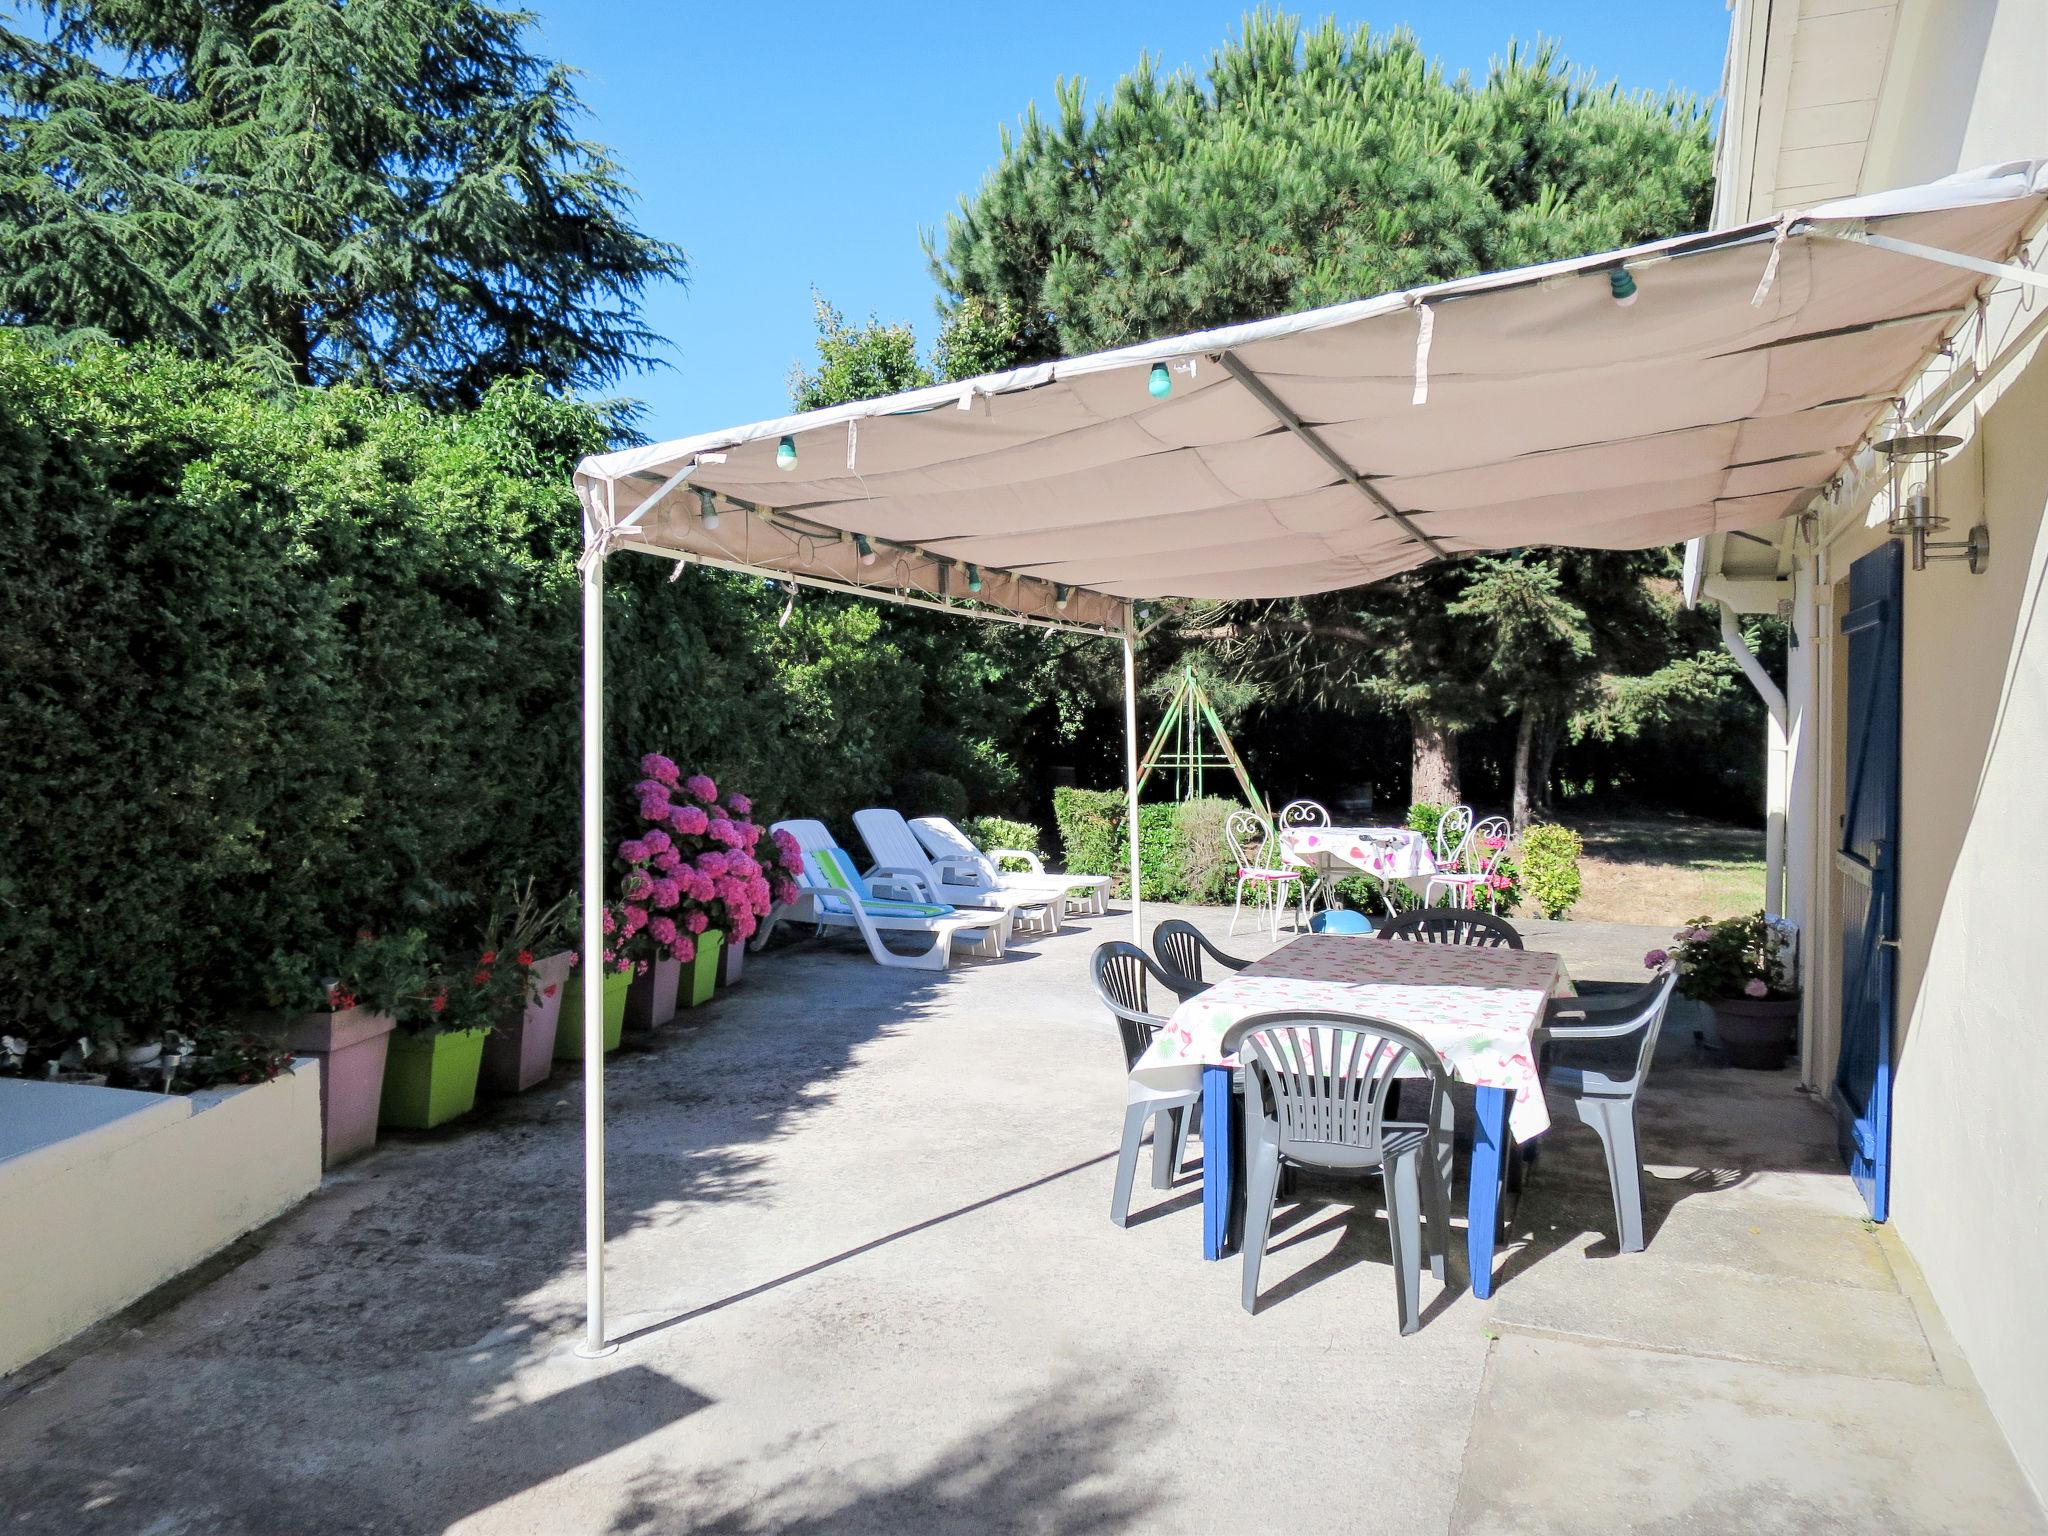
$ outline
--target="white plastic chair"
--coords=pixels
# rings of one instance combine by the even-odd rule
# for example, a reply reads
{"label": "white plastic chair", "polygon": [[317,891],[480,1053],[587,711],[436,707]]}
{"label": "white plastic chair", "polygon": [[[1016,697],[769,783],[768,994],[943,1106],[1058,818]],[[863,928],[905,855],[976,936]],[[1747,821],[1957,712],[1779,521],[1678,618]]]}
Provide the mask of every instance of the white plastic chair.
{"label": "white plastic chair", "polygon": [[[770,831],[786,831],[796,839],[803,854],[804,872],[798,877],[799,895],[794,905],[771,912],[763,934],[781,919],[811,922],[819,928],[855,929],[861,934],[876,962],[887,967],[946,970],[956,938],[972,944],[977,953],[994,958],[1002,953],[999,931],[1006,918],[1001,912],[964,912],[935,901],[903,900],[885,896],[860,874],[851,856],[838,846],[822,823],[812,819],[777,822]],[[880,937],[885,932],[929,935],[934,941],[930,950],[910,956],[889,950]]]}
{"label": "white plastic chair", "polygon": [[[1276,820],[1278,830],[1283,833],[1300,828],[1327,828],[1333,824],[1327,809],[1313,799],[1301,798],[1287,804],[1280,812]],[[1312,864],[1313,876],[1308,880],[1304,898],[1305,908],[1312,909],[1318,905],[1334,908],[1335,900],[1330,878],[1332,871],[1323,857],[1317,857]]]}
{"label": "white plastic chair", "polygon": [[[1076,903],[1092,914],[1106,914],[1108,894],[1114,882],[1111,876],[1048,872],[1038,855],[1027,850],[979,849],[950,819],[936,815],[912,819],[909,827],[948,883],[981,884],[1002,890]],[[1028,864],[1027,873],[1002,872],[996,860],[1015,859]]]}
{"label": "white plastic chair", "polygon": [[867,874],[869,881],[908,874],[918,878],[933,899],[965,908],[993,910],[1004,914],[1001,940],[1006,948],[1018,923],[1028,923],[1040,931],[1056,931],[1058,925],[1054,910],[1061,902],[965,881],[949,883],[947,871],[931,858],[901,813],[889,808],[868,808],[856,812],[852,820],[875,862]]}
{"label": "white plastic chair", "polygon": [[1238,870],[1230,934],[1234,934],[1247,888],[1254,891],[1255,903],[1270,901],[1272,909],[1271,929],[1274,940],[1278,938],[1280,908],[1293,894],[1306,904],[1306,871],[1296,866],[1281,867],[1268,862],[1277,843],[1273,832],[1266,820],[1253,811],[1243,808],[1233,811],[1225,821],[1225,835]]}
{"label": "white plastic chair", "polygon": [[[1450,904],[1469,909],[1476,905],[1476,891],[1490,880],[1498,864],[1505,856],[1511,832],[1510,824],[1505,818],[1493,817],[1479,823],[1466,834],[1461,844],[1459,860],[1454,860],[1450,869],[1431,877],[1425,887],[1424,906],[1436,906],[1439,888],[1448,894]],[[1462,869],[1456,867],[1460,860],[1469,867]]]}

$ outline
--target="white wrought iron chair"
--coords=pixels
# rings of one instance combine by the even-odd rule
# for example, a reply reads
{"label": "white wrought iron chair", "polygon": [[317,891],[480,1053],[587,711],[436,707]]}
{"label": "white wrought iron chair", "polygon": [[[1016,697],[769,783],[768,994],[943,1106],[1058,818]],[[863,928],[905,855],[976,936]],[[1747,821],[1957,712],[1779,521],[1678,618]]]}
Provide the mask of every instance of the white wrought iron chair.
{"label": "white wrought iron chair", "polygon": [[[1333,824],[1328,809],[1312,799],[1299,798],[1284,806],[1276,818],[1276,829],[1283,834],[1297,829],[1328,828]],[[1303,897],[1304,909],[1311,911],[1318,906],[1335,906],[1335,900],[1331,885],[1331,869],[1324,857],[1316,856],[1309,867],[1311,872],[1306,879]]]}
{"label": "white wrought iron chair", "polygon": [[1439,891],[1446,893],[1449,905],[1470,909],[1476,906],[1476,892],[1489,882],[1506,852],[1511,836],[1511,826],[1505,818],[1493,817],[1478,823],[1464,837],[1459,858],[1428,881],[1424,896],[1425,906],[1436,906]]}
{"label": "white wrought iron chair", "polygon": [[1470,807],[1462,804],[1447,808],[1438,822],[1434,837],[1433,855],[1440,871],[1454,872],[1459,868],[1474,822],[1474,814]]}
{"label": "white wrought iron chair", "polygon": [[1270,901],[1272,909],[1271,932],[1277,941],[1281,906],[1292,898],[1305,903],[1308,871],[1296,866],[1277,865],[1277,839],[1270,825],[1256,812],[1243,808],[1233,811],[1226,820],[1225,833],[1237,870],[1233,917],[1229,933],[1234,934],[1247,888],[1253,891],[1256,904]]}

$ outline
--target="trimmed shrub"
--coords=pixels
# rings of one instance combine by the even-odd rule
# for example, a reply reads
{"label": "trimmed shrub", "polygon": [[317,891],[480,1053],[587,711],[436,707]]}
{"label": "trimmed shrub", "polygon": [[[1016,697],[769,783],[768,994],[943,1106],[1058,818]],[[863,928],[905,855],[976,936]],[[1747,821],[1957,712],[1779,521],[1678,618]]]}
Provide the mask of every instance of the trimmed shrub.
{"label": "trimmed shrub", "polygon": [[[998,848],[1017,850],[1036,854],[1042,852],[1040,828],[1029,823],[992,816],[971,817],[960,826],[975,846],[985,852]],[[998,860],[999,868],[1019,870],[1029,867],[1021,859]]]}
{"label": "trimmed shrub", "polygon": [[1212,797],[1187,801],[1178,806],[1180,900],[1197,904],[1217,904],[1230,902],[1235,882],[1235,865],[1224,832],[1224,824],[1231,812],[1239,808],[1238,802]]}
{"label": "trimmed shrub", "polygon": [[1563,918],[1581,896],[1580,858],[1584,849],[1579,833],[1560,825],[1546,824],[1528,827],[1519,840],[1523,881],[1534,907],[1545,919]]}
{"label": "trimmed shrub", "polygon": [[1120,875],[1127,861],[1123,848],[1124,793],[1117,791],[1095,791],[1062,786],[1053,792],[1054,813],[1066,871],[1077,874]]}

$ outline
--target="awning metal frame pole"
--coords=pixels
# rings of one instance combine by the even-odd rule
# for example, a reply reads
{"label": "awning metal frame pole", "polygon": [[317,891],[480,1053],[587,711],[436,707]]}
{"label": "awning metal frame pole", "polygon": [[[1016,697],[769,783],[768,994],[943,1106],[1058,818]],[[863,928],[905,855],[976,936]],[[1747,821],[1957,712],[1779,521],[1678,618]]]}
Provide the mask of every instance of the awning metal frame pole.
{"label": "awning metal frame pole", "polygon": [[1890,236],[1871,233],[1868,229],[1814,224],[1800,231],[1818,238],[1863,245],[2038,288],[2048,289],[2048,274],[2017,263],[1997,262]]}
{"label": "awning metal frame pole", "polygon": [[1261,377],[1238,357],[1228,350],[1216,354],[1218,362],[1262,407],[1325,462],[1346,483],[1363,495],[1385,516],[1430,550],[1438,558],[1449,558],[1451,552],[1419,526],[1351,467],[1323,438],[1277,396]]}
{"label": "awning metal frame pole", "polygon": [[604,1040],[604,885],[603,756],[604,734],[603,603],[604,549],[594,545],[583,570],[582,611],[582,973],[585,1171],[586,1328],[577,1354],[592,1359],[613,1353],[618,1346],[606,1340],[604,1308],[605,1183]]}
{"label": "awning metal frame pole", "polygon": [[1132,942],[1143,948],[1138,771],[1138,722],[1135,662],[1136,635],[1132,616],[1127,612],[1123,644],[1127,812]]}

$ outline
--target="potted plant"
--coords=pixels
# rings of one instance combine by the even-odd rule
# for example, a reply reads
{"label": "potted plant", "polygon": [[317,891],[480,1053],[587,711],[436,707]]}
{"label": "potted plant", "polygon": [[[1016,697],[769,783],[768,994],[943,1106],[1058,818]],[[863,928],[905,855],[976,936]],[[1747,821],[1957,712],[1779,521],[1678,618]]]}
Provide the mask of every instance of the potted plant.
{"label": "potted plant", "polygon": [[486,1038],[480,1069],[479,1087],[506,1095],[525,1091],[547,1078],[554,1053],[562,985],[574,960],[573,951],[559,949],[572,901],[567,898],[543,910],[534,898],[534,882],[530,877],[522,889],[508,888],[501,897],[486,934],[483,952],[509,958],[520,979],[519,993]]}
{"label": "potted plant", "polygon": [[1687,996],[1708,1004],[1726,1057],[1731,1066],[1773,1071],[1783,1067],[1797,1031],[1799,990],[1786,965],[1784,936],[1760,910],[1750,915],[1714,921],[1699,917],[1675,935],[1671,951],[1652,950],[1644,959],[1653,968],[1674,957],[1679,967],[1679,989]]}
{"label": "potted plant", "polygon": [[375,1145],[389,1040],[397,1024],[387,1002],[415,983],[423,954],[424,936],[416,931],[381,936],[363,928],[342,962],[348,976],[325,979],[318,985],[323,1007],[294,1017],[286,1028],[283,1044],[289,1051],[321,1058],[320,1093],[323,1139],[323,1166],[331,1168],[371,1149]]}
{"label": "potted plant", "polygon": [[474,1106],[486,1040],[493,1029],[524,996],[524,972],[513,957],[487,947],[472,960],[432,966],[423,985],[403,997],[394,1012],[399,1028],[390,1036],[380,1107],[380,1125],[407,1129],[430,1129],[469,1112]]}
{"label": "potted plant", "polygon": [[754,855],[765,831],[752,820],[749,798],[736,793],[722,797],[714,780],[702,774],[685,778],[671,758],[652,752],[641,759],[643,778],[632,788],[643,831],[619,844],[622,947],[638,962],[657,968],[665,960],[678,966],[678,1004],[694,1008],[709,999],[720,975],[722,951],[742,948],[768,910],[774,894],[768,872]]}
{"label": "potted plant", "polygon": [[[554,1049],[556,1060],[581,1060],[585,1053],[583,986],[574,968],[581,958],[571,953],[570,971],[561,985]],[[603,1041],[606,1054],[617,1049],[621,1042],[629,987],[634,978],[635,962],[607,950],[603,985]],[[617,921],[611,912],[606,913],[607,933],[613,932]]]}

